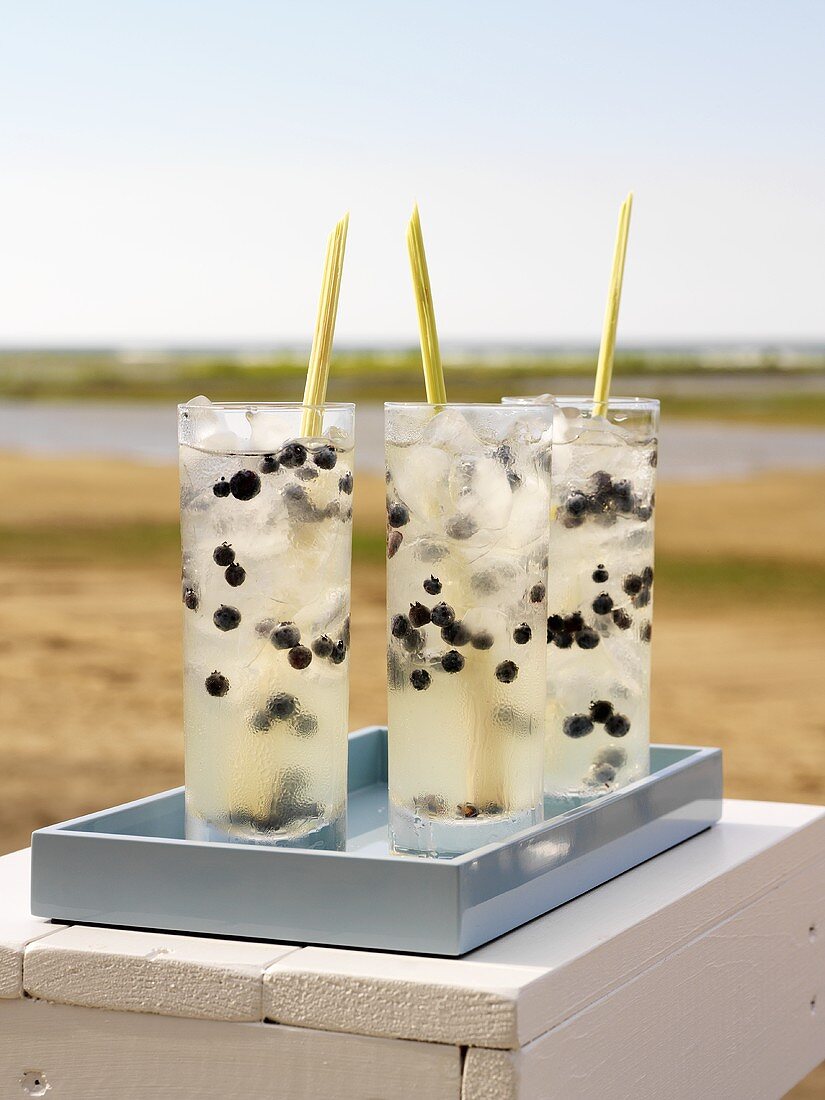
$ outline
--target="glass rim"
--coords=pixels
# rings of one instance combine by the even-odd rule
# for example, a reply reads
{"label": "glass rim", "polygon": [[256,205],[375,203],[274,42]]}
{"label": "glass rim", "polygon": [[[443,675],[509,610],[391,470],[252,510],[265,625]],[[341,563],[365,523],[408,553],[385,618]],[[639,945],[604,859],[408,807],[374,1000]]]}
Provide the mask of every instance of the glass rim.
{"label": "glass rim", "polygon": [[[384,410],[407,409],[430,409],[434,410],[443,408],[462,409],[505,409],[509,407],[501,401],[497,402],[455,402],[433,403],[424,401],[420,402],[384,402]],[[523,400],[519,399],[519,405],[539,408],[551,408],[550,403],[527,398]]]}
{"label": "glass rim", "polygon": [[[607,403],[608,410],[620,410],[639,409],[649,411],[654,411],[660,409],[660,400],[653,398],[625,397],[609,397]],[[547,406],[572,407],[588,409],[600,403],[595,400],[592,395],[557,395],[553,395],[552,400],[543,402]],[[536,404],[536,399],[505,395],[501,401],[532,405]]]}
{"label": "glass rim", "polygon": [[235,401],[211,402],[207,405],[194,405],[186,402],[178,404],[177,408],[179,412],[202,409],[207,410],[231,411],[244,410],[300,410],[309,409],[315,411],[336,411],[355,410],[356,406],[354,402],[328,402],[321,404],[307,404],[301,401],[281,401],[239,402]]}

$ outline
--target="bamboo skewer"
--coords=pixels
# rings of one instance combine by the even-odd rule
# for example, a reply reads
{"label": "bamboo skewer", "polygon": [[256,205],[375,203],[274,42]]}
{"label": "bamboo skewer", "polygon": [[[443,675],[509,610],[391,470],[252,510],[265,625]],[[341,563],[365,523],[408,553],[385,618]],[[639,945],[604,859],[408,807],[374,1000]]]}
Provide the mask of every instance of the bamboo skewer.
{"label": "bamboo skewer", "polygon": [[323,427],[323,417],[319,407],[325,403],[332,348],[338,305],[349,219],[348,213],[336,225],[327,242],[321,291],[312,346],[308,364],[303,403],[301,434],[304,438],[320,435]]}
{"label": "bamboo skewer", "polygon": [[427,401],[434,405],[446,404],[446,391],[436,326],[431,288],[418,208],[416,204],[407,229],[407,242],[418,315],[420,337]]}
{"label": "bamboo skewer", "polygon": [[603,325],[594,390],[594,415],[604,416],[607,412],[613,368],[618,319],[633,198],[631,191],[622,205],[620,212],[611,275]]}

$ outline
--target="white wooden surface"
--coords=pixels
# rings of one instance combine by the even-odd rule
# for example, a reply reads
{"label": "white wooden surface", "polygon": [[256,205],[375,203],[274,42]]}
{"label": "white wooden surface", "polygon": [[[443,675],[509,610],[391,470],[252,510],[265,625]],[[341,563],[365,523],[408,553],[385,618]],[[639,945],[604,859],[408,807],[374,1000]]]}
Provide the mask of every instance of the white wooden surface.
{"label": "white wooden surface", "polygon": [[[752,1100],[778,1098],[825,1057],[825,809],[729,801],[719,826],[462,959],[432,959],[350,950],[253,944],[198,937],[50,925],[31,919],[25,898],[26,852],[0,859],[0,996],[0,1097],[19,1095],[21,1074],[35,1071],[60,1082],[59,1098],[254,1096],[400,1098],[410,1095],[484,1100],[573,1100],[592,1097]],[[116,1073],[117,1089],[104,1075],[106,1064]]]}

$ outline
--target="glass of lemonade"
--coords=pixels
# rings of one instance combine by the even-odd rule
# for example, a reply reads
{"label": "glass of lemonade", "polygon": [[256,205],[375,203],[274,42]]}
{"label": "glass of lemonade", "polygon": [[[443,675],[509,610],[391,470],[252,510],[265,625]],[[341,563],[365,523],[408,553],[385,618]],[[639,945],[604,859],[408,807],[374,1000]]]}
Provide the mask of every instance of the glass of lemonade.
{"label": "glass of lemonade", "polygon": [[184,623],[184,705],[187,838],[334,849],[345,847],[348,702],[348,666],[354,434],[354,406],[330,403],[314,409],[313,435],[301,434],[307,413],[301,404],[214,404],[201,397],[179,407],[179,424]]}
{"label": "glass of lemonade", "polygon": [[541,820],[545,690],[546,587],[548,550],[549,466],[553,411],[549,406],[387,404],[385,408],[388,586],[388,670],[390,841],[395,852],[447,858],[502,838]]}
{"label": "glass of lemonade", "polygon": [[608,401],[606,415],[595,415],[594,400],[583,397],[552,398],[556,409],[551,483],[550,566],[548,579],[547,664],[548,682],[545,791],[553,803],[547,812],[559,812],[648,774],[655,490],[659,401],[617,397]]}

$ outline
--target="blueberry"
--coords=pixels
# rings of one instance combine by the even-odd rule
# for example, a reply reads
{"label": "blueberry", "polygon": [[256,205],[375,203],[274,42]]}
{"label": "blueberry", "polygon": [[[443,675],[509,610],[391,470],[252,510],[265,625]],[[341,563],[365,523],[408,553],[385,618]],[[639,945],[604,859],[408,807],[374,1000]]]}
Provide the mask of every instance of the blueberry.
{"label": "blueberry", "polygon": [[249,470],[241,470],[234,474],[230,480],[229,484],[232,495],[237,499],[243,501],[247,501],[255,497],[260,492],[261,484],[259,475],[253,471]]}
{"label": "blueberry", "polygon": [[616,769],[607,762],[593,765],[590,776],[592,782],[602,785],[607,785],[615,779],[616,775]]}
{"label": "blueberry", "polygon": [[459,804],[457,808],[460,815],[465,818],[474,818],[479,815],[479,811],[477,807],[470,803]]}
{"label": "blueberry", "polygon": [[420,691],[426,690],[430,686],[431,678],[428,672],[423,669],[415,669],[410,675],[410,682],[415,690]]}
{"label": "blueberry", "polygon": [[271,635],[272,644],[279,650],[287,650],[299,645],[301,638],[300,629],[292,622],[280,622]]}
{"label": "blueberry", "polygon": [[182,601],[188,610],[197,610],[199,603],[198,595],[195,589],[191,587],[186,587],[183,591]]}
{"label": "blueberry", "polygon": [[622,513],[627,513],[633,510],[634,504],[634,495],[631,483],[626,480],[621,480],[614,483],[613,488],[613,498],[616,504],[617,510]]}
{"label": "blueberry", "polygon": [[291,648],[288,653],[288,661],[291,667],[297,670],[302,670],[308,667],[312,660],[312,651],[307,647],[302,645],[298,645]]}
{"label": "blueberry", "polygon": [[455,613],[452,607],[444,602],[440,602],[433,607],[431,613],[431,620],[434,625],[438,627],[445,627],[451,624],[455,621]]}
{"label": "blueberry", "polygon": [[279,456],[280,464],[288,468],[297,468],[303,465],[306,460],[307,454],[306,448],[300,443],[294,442],[284,446],[281,450]]}
{"label": "blueberry", "polygon": [[229,496],[231,491],[229,484],[223,476],[220,480],[213,485],[213,494],[219,498],[225,498]]}
{"label": "blueberry", "polygon": [[350,471],[346,471],[339,479],[339,491],[340,491],[347,495],[351,495],[353,491],[354,481],[352,473]]}
{"label": "blueberry", "polygon": [[513,661],[507,660],[496,666],[495,673],[496,679],[503,683],[508,684],[513,682],[518,677],[518,667]]}
{"label": "blueberry", "polygon": [[309,737],[315,735],[318,729],[318,720],[314,715],[302,713],[294,718],[292,724],[296,734],[301,737]]}
{"label": "blueberry", "polygon": [[472,636],[471,641],[472,647],[478,650],[485,651],[491,649],[494,644],[494,639],[491,633],[484,631],[480,631]]}
{"label": "blueberry", "polygon": [[649,588],[645,587],[632,599],[633,605],[637,608],[642,608],[649,605],[651,598],[651,593]]}
{"label": "blueberry", "polygon": [[599,615],[605,615],[610,613],[613,609],[613,598],[608,594],[603,592],[596,597],[592,604],[592,608],[595,613]]}
{"label": "blueberry", "polygon": [[609,573],[603,564],[599,564],[592,574],[592,580],[597,583],[601,584],[607,582],[609,578]]}
{"label": "blueberry", "polygon": [[650,643],[652,636],[652,624],[650,621],[646,621],[642,626],[640,632],[640,638],[643,643]]}
{"label": "blueberry", "polygon": [[653,584],[654,574],[652,566],[646,566],[643,570],[641,576],[644,585],[648,587]]}
{"label": "blueberry", "polygon": [[567,511],[570,516],[577,517],[581,516],[587,511],[588,505],[588,499],[586,495],[579,491],[574,491],[568,498],[565,506]]}
{"label": "blueberry", "polygon": [[403,533],[397,530],[392,530],[388,532],[387,543],[387,558],[390,559],[395,556],[403,541]]}
{"label": "blueberry", "polygon": [[268,454],[263,457],[259,467],[261,473],[266,474],[276,473],[280,467],[280,463],[277,457],[273,454]]}
{"label": "blueberry", "polygon": [[553,614],[548,617],[547,623],[548,629],[548,634],[554,634],[565,633],[567,628],[566,628],[564,619],[559,614]]}
{"label": "blueberry", "polygon": [[313,461],[318,468],[324,470],[332,470],[335,466],[337,462],[337,455],[335,449],[331,446],[325,445],[318,449],[313,456]]}
{"label": "blueberry", "polygon": [[612,479],[609,473],[602,470],[594,473],[590,478],[590,483],[595,494],[603,496],[611,492],[613,487]]}
{"label": "blueberry", "polygon": [[606,763],[615,768],[619,768],[625,764],[627,759],[627,754],[625,750],[618,746],[609,746],[600,750],[594,758],[594,764]]}
{"label": "blueberry", "polygon": [[438,595],[442,590],[442,585],[439,579],[432,575],[423,582],[423,589],[430,595]]}
{"label": "blueberry", "polygon": [[591,650],[597,647],[600,641],[600,637],[598,633],[590,628],[586,628],[577,634],[576,639],[577,645],[582,649],[587,650]]}
{"label": "blueberry", "polygon": [[554,643],[558,648],[563,649],[571,648],[573,644],[574,638],[572,634],[564,633],[562,634],[554,635]]}
{"label": "blueberry", "polygon": [[649,504],[639,504],[636,508],[635,513],[638,519],[643,522],[646,522],[650,520],[653,514],[653,507]]}
{"label": "blueberry", "polygon": [[302,481],[311,481],[317,479],[319,475],[318,468],[308,466],[304,466],[296,471],[295,476]]}
{"label": "blueberry", "polygon": [[272,724],[272,720],[266,711],[257,711],[250,720],[250,725],[255,732],[264,733],[269,731]]}
{"label": "blueberry", "polygon": [[585,516],[581,515],[566,515],[563,520],[563,526],[568,529],[571,529],[579,527],[583,525],[585,521]]}
{"label": "blueberry", "polygon": [[584,621],[582,616],[579,612],[575,612],[563,619],[563,628],[565,632],[574,634],[580,632],[584,627]]}
{"label": "blueberry", "polygon": [[400,614],[396,614],[391,621],[391,633],[394,638],[399,639],[404,637],[410,630],[410,622],[406,615]]}
{"label": "blueberry", "polygon": [[410,516],[408,508],[402,503],[395,502],[388,505],[387,513],[388,515],[388,523],[390,527],[396,529],[404,526],[409,522]]}
{"label": "blueberry", "polygon": [[442,628],[441,633],[441,637],[447,644],[455,646],[463,646],[469,643],[471,639],[471,633],[467,627],[460,621],[456,621]]}
{"label": "blueberry", "polygon": [[269,638],[274,630],[278,625],[278,621],[271,618],[270,618],[259,621],[255,626],[255,633],[259,636]]}
{"label": "blueberry", "polygon": [[489,595],[496,591],[500,588],[499,578],[493,570],[483,570],[477,573],[473,573],[470,578],[470,585],[474,593],[482,595]]}
{"label": "blueberry", "polygon": [[477,532],[478,528],[476,521],[469,516],[465,515],[459,515],[451,518],[446,525],[446,532],[448,536],[458,540],[465,540],[470,538]]}
{"label": "blueberry", "polygon": [[297,701],[293,695],[282,692],[271,697],[268,701],[266,707],[266,712],[273,720],[286,720],[292,717],[296,712],[298,708]]}
{"label": "blueberry", "polygon": [[529,597],[531,603],[540,603],[545,599],[546,593],[545,585],[541,583],[537,583],[530,588]]}
{"label": "blueberry", "polygon": [[429,609],[419,602],[410,605],[410,609],[408,617],[413,626],[420,627],[428,624],[431,620],[431,614]]}
{"label": "blueberry", "polygon": [[233,587],[238,587],[243,584],[246,578],[246,571],[239,563],[235,562],[226,568],[225,573],[225,578],[228,584]]}
{"label": "blueberry", "polygon": [[337,665],[341,664],[345,659],[347,650],[344,641],[342,640],[337,641],[329,659],[333,664]]}
{"label": "blueberry", "polygon": [[629,574],[623,579],[622,586],[625,593],[632,596],[637,594],[642,590],[644,583],[641,576],[634,574]]}
{"label": "blueberry", "polygon": [[[339,518],[341,514],[341,506],[339,500],[332,500],[326,505],[321,514],[325,519]],[[299,471],[300,473],[304,471]]]}
{"label": "blueberry", "polygon": [[226,605],[222,605],[214,612],[213,621],[216,627],[222,631],[229,631],[235,629],[241,621],[241,615],[238,609]]}
{"label": "blueberry", "polygon": [[211,673],[205,680],[206,689],[209,695],[215,697],[222,697],[226,695],[229,690],[230,685],[228,679],[216,670]]}
{"label": "blueberry", "polygon": [[605,731],[611,736],[619,738],[625,736],[628,732],[630,728],[630,722],[628,718],[620,714],[613,714],[605,723]]}
{"label": "blueberry", "polygon": [[283,494],[288,506],[291,505],[309,506],[310,502],[305,489],[300,485],[294,483],[290,483],[283,489]]}
{"label": "blueberry", "polygon": [[591,703],[590,710],[590,717],[593,722],[602,724],[606,722],[608,718],[612,716],[614,709],[611,702],[604,700],[598,700]]}
{"label": "blueberry", "polygon": [[328,635],[324,634],[313,641],[311,649],[315,655],[320,658],[325,658],[330,656],[334,648],[334,642]]}
{"label": "blueberry", "polygon": [[235,552],[230,545],[225,542],[213,550],[213,560],[218,566],[225,567],[231,565],[235,559]]}
{"label": "blueberry", "polygon": [[612,616],[613,622],[620,630],[628,630],[632,624],[632,618],[627,611],[621,608],[613,609]]}
{"label": "blueberry", "polygon": [[424,636],[422,632],[411,627],[401,638],[402,647],[408,652],[413,653],[418,652],[422,647],[424,643]]}
{"label": "blueberry", "polygon": [[457,650],[453,649],[448,651],[442,656],[441,661],[442,668],[449,673],[455,673],[460,671],[464,668],[465,659]]}
{"label": "blueberry", "polygon": [[520,645],[526,644],[532,639],[532,628],[526,623],[521,623],[513,630],[513,638],[516,643]]}
{"label": "blueberry", "polygon": [[415,809],[417,813],[425,813],[431,816],[438,816],[446,813],[446,803],[443,797],[432,794],[427,794],[414,798]]}
{"label": "blueberry", "polygon": [[576,739],[587,735],[591,733],[593,729],[593,722],[587,715],[581,714],[576,714],[565,718],[563,724],[563,731],[566,736]]}

